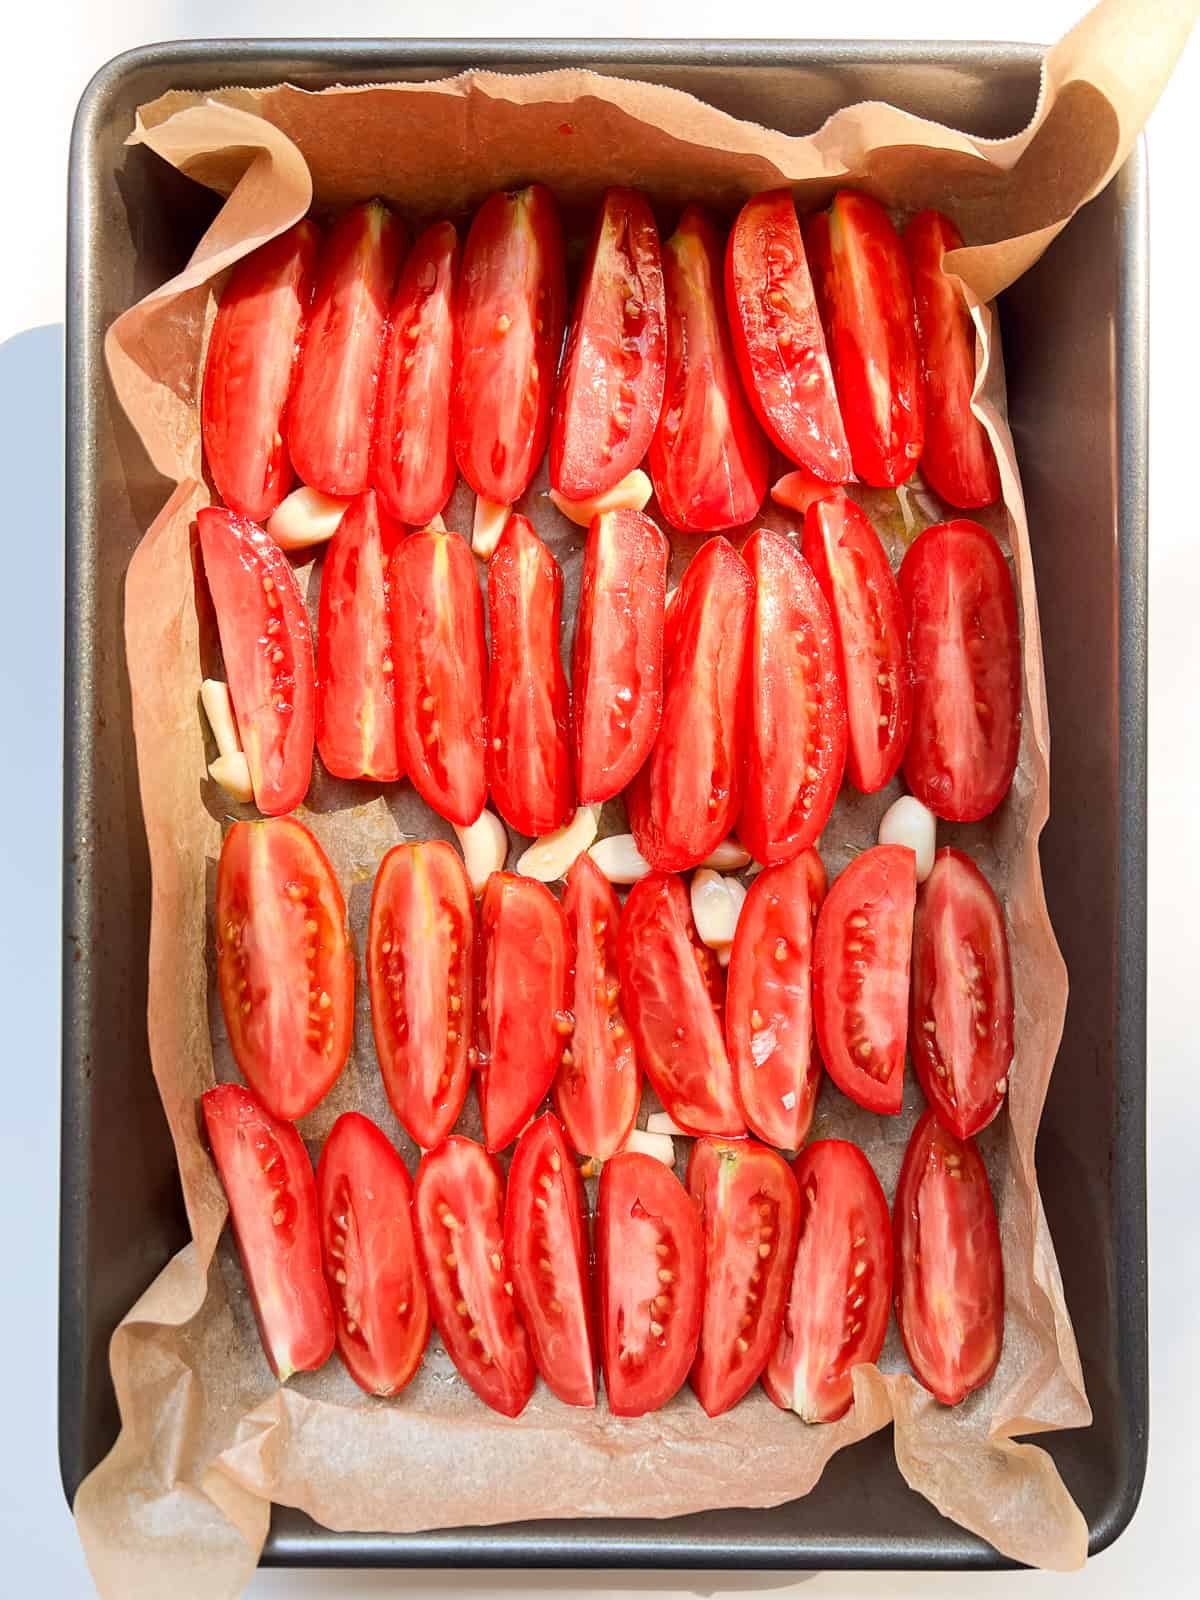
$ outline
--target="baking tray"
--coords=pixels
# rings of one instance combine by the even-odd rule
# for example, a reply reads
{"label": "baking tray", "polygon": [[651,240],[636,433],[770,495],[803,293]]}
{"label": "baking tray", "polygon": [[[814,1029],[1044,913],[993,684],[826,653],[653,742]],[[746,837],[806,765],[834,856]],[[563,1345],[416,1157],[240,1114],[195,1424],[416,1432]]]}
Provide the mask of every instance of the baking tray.
{"label": "baking tray", "polygon": [[[729,112],[793,132],[811,131],[842,104],[877,98],[984,136],[1006,136],[1025,125],[1035,106],[1041,53],[1034,45],[773,41],[307,41],[195,41],[145,47],[109,62],[85,90],[74,125],[69,179],[63,1011],[59,1418],[60,1465],[67,1499],[114,1441],[118,1425],[106,1354],[113,1326],[188,1236],[171,1145],[150,1069],[145,1027],[149,886],[122,641],[122,581],[131,551],[169,493],[114,401],[102,357],[103,332],[117,314],[182,267],[218,201],[143,149],[124,148],[136,106],[168,89],[289,81],[302,85],[428,79],[474,67],[530,72],[570,64],[681,87]],[[1106,1548],[1133,1516],[1145,1473],[1148,1426],[1145,1133],[1146,772],[1146,169],[1141,143],[1119,174],[1000,303],[1011,417],[1026,491],[1041,608],[1053,748],[1051,819],[1041,841],[1047,898],[1072,979],[1065,1033],[1039,1136],[1039,1173],[1096,1420],[1090,1429],[1040,1436],[1088,1520],[1091,1552]],[[835,1457],[812,1494],[780,1508],[724,1511],[668,1520],[553,1521],[403,1535],[333,1534],[291,1509],[275,1508],[263,1562],[295,1565],[798,1569],[814,1567],[994,1568],[1011,1564],[904,1486],[886,1430]]]}

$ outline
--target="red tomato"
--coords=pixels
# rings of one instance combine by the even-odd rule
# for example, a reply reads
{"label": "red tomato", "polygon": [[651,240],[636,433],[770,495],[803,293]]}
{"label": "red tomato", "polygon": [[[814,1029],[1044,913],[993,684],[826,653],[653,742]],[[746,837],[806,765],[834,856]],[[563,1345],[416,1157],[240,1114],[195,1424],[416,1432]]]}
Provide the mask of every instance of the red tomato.
{"label": "red tomato", "polygon": [[907,658],[905,618],[897,584],[878,536],[860,508],[840,491],[811,505],[805,516],[803,551],[828,602],[832,616],[848,716],[847,774],[856,788],[870,794],[890,783],[903,757],[911,724],[911,687]]}
{"label": "red tomato", "polygon": [[371,479],[387,512],[401,522],[421,528],[442,511],[453,489],[457,472],[449,433],[453,353],[453,299],[459,259],[458,235],[452,223],[442,222],[427,228],[419,237],[404,266],[390,310],[371,458]]}
{"label": "red tomato", "polygon": [[726,1044],[735,1074],[738,1097],[750,1130],[769,1144],[786,1149],[799,1149],[808,1133],[822,1072],[813,1032],[812,977],[813,930],[826,886],[825,870],[815,850],[810,848],[790,862],[764,870],[752,883],[738,921],[729,965],[725,1017]]}
{"label": "red tomato", "polygon": [[205,572],[216,613],[228,683],[258,809],[269,816],[290,812],[302,801],[310,783],[314,732],[315,669],[308,615],[293,569],[272,539],[257,525],[224,508],[200,509],[197,519]]}
{"label": "red tomato", "polygon": [[650,470],[660,510],[670,524],[681,531],[712,532],[741,526],[755,517],[767,490],[768,447],[741,390],[722,301],[721,238],[710,216],[690,205],[663,249],[667,315],[667,348],[665,398],[649,451]]}
{"label": "red tomato", "polygon": [[338,1349],[351,1376],[368,1393],[380,1396],[394,1395],[406,1386],[420,1365],[429,1334],[429,1309],[423,1271],[417,1250],[412,1213],[412,1184],[402,1158],[379,1128],[364,1116],[351,1112],[340,1115],[324,1143],[317,1170],[325,1279],[335,1311]]}
{"label": "red tomato", "polygon": [[687,1187],[701,1214],[706,1266],[701,1333],[691,1383],[704,1409],[712,1418],[731,1408],[746,1394],[762,1372],[777,1343],[791,1279],[798,1229],[798,1195],[791,1169],[779,1153],[751,1141],[728,1143],[705,1138],[695,1143],[688,1164]]}
{"label": "red tomato", "polygon": [[868,1110],[897,1115],[901,1108],[909,996],[909,972],[916,885],[914,852],[903,845],[879,845],[863,851],[835,880],[821,908],[815,932],[813,960],[813,1004],[817,1036],[826,1070],[844,1093]]}
{"label": "red tomato", "polygon": [[943,270],[943,253],[963,247],[963,239],[949,218],[929,209],[912,218],[905,231],[904,244],[911,273],[924,374],[926,402],[926,432],[921,464],[924,476],[939,495],[956,507],[971,509],[990,505],[998,499],[1002,488],[993,450],[983,424],[970,409],[975,380],[975,335],[969,311],[959,286]]}
{"label": "red tomato", "polygon": [[725,1047],[719,1008],[723,999],[721,974],[715,955],[699,940],[692,918],[688,891],[678,877],[653,872],[632,887],[622,914],[619,951],[620,991],[635,1041],[638,1058],[666,1110],[679,1127],[692,1134],[714,1133],[738,1138],[746,1132]]}
{"label": "red tomato", "polygon": [[377,875],[372,896],[366,961],[374,1037],[383,1079],[393,1111],[410,1136],[424,1149],[435,1148],[454,1126],[467,1093],[475,988],[475,904],[459,854],[442,840],[398,844],[386,853]]}
{"label": "red tomato", "polygon": [[992,888],[969,857],[952,848],[938,851],[933,870],[919,891],[913,933],[911,1051],[921,1087],[941,1122],[961,1139],[968,1139],[992,1121],[1003,1102],[1013,1057],[1013,998],[1011,972],[1003,914]]}
{"label": "red tomato", "polygon": [[201,402],[201,432],[205,458],[221,498],[235,511],[256,521],[264,521],[286,494],[293,478],[286,440],[286,410],[304,323],[312,295],[320,233],[307,218],[252,252],[235,266],[220,301],[208,344]]}
{"label": "red tomato", "polygon": [[748,541],[742,554],[756,586],[745,674],[746,777],[738,830],[741,841],[758,861],[770,864],[791,859],[816,841],[828,819],[840,787],[846,756],[847,716],[833,623],[827,603],[809,567],[786,536],[761,528]]}
{"label": "red tomato", "polygon": [[853,1403],[853,1367],[877,1361],[885,1339],[890,1307],[893,1265],[891,1230],[885,1194],[866,1156],[852,1143],[831,1139],[814,1142],[801,1153],[792,1168],[799,1192],[799,1241],[781,1335],[762,1378],[769,1397],[781,1408],[795,1411],[806,1423],[832,1422],[844,1415]]}
{"label": "red tomato", "polygon": [[567,1000],[574,1018],[574,1032],[561,1057],[554,1084],[554,1103],[575,1150],[602,1163],[623,1145],[636,1119],[641,1093],[641,1073],[620,1000],[618,945],[621,908],[614,890],[586,850],[577,857],[568,874],[562,903],[573,957]]}
{"label": "red tomato", "polygon": [[515,1308],[512,1279],[503,1240],[504,1183],[498,1164],[474,1141],[455,1135],[422,1158],[416,1178],[416,1217],[418,1238],[424,1262],[434,1322],[458,1371],[486,1404],[507,1417],[522,1412],[533,1390],[535,1374],[528,1338]]}
{"label": "red tomato", "polygon": [[488,566],[488,598],[491,628],[491,660],[488,684],[488,780],[496,810],[516,831],[534,838],[553,831],[569,817],[575,805],[570,753],[569,690],[562,664],[559,639],[563,582],[558,564],[525,517],[511,515]]}
{"label": "red tomato", "polygon": [[697,1208],[681,1184],[664,1164],[640,1153],[619,1153],[602,1167],[596,1233],[602,1364],[610,1411],[617,1416],[639,1416],[663,1406],[680,1389],[694,1361],[700,1332],[704,1278],[704,1243]]}
{"label": "red tomato", "polygon": [[334,1313],[322,1273],[316,1190],[310,1160],[298,1132],[288,1121],[276,1120],[250,1091],[238,1085],[220,1084],[204,1092],[202,1102],[209,1143],[228,1198],[233,1231],[267,1359],[280,1382],[286,1382],[294,1372],[319,1369],[333,1351],[335,1335]]}
{"label": "red tomato", "polygon": [[634,190],[613,188],[605,194],[582,279],[558,385],[550,443],[550,482],[570,500],[583,500],[604,493],[641,464],[659,418],[665,381],[665,303],[659,234],[646,198]]}
{"label": "red tomato", "polygon": [[901,241],[881,204],[863,194],[843,189],[836,194],[829,211],[808,219],[804,239],[831,354],[836,385],[855,473],[871,485],[890,488],[909,479],[921,456],[924,438],[924,395],[910,277]]}
{"label": "red tomato", "polygon": [[372,434],[388,309],[405,249],[405,227],[381,200],[372,200],[350,208],[335,223],[321,256],[311,314],[306,327],[289,412],[288,444],[294,468],[303,481],[333,496],[353,496],[368,486]]}
{"label": "red tomato", "polygon": [[401,762],[419,796],[441,816],[464,826],[478,819],[486,800],[484,703],[486,674],[483,609],[473,554],[459,534],[428,529],[403,540],[390,567],[397,734]]}
{"label": "red tomato", "polygon": [[1004,1280],[999,1230],[987,1173],[974,1141],[960,1141],[940,1125],[931,1109],[917,1122],[907,1147],[894,1203],[894,1240],[896,1263],[896,1319],[910,1363],[919,1381],[945,1404],[953,1406],[990,1379],[999,1361],[1004,1335]]}
{"label": "red tomato", "polygon": [[977,821],[994,810],[1010,789],[1020,740],[1021,700],[1020,638],[1015,596],[1009,569],[995,540],[979,524],[963,519],[927,528],[908,550],[900,570],[900,592],[907,616],[909,655],[913,679],[913,721],[903,772],[911,791],[938,816],[951,821]]}
{"label": "red tomato", "polygon": [[509,1170],[504,1223],[505,1247],[517,1305],[526,1326],[536,1366],[552,1392],[567,1404],[592,1408],[596,1403],[595,1360],[592,1337],[585,1192],[558,1119],[548,1112],[527,1128],[517,1143]]}
{"label": "red tomato", "polygon": [[451,410],[453,439],[458,465],[474,492],[495,503],[509,506],[524,492],[545,450],[554,380],[562,341],[566,302],[565,272],[561,228],[552,196],[536,183],[517,192],[492,194],[474,217],[465,246],[455,310],[455,386]]}

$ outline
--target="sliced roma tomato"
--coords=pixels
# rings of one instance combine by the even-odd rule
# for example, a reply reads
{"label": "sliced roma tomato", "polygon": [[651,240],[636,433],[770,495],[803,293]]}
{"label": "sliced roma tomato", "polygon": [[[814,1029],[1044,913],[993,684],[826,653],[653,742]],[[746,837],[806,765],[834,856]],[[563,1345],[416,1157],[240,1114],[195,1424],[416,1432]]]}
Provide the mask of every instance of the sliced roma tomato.
{"label": "sliced roma tomato", "polygon": [[347,927],[344,900],[327,856],[307,829],[291,817],[233,824],[225,838],[218,864],[215,913],[218,988],[231,1047],[240,1070],[274,1115],[294,1122],[311,1110],[326,1094],[343,1069],[351,1046],[354,1005],[354,959]]}
{"label": "sliced roma tomato", "polygon": [[587,850],[578,855],[568,874],[562,904],[573,954],[567,1001],[574,1018],[574,1032],[561,1057],[554,1083],[554,1103],[577,1152],[603,1162],[622,1146],[636,1119],[641,1093],[641,1073],[620,1000],[618,949],[621,906],[613,889]]}
{"label": "sliced roma tomato", "polygon": [[389,567],[403,532],[382,510],[370,489],[350,503],[326,551],[322,570],[317,645],[317,747],[327,769],[338,777],[396,781],[402,774],[397,745],[394,688],[395,677],[389,594]]}
{"label": "sliced roma tomato", "polygon": [[921,456],[925,432],[923,382],[915,323],[912,287],[903,246],[884,208],[864,194],[842,189],[835,196],[829,211],[809,218],[803,235],[831,354],[837,391],[856,475],[872,485],[890,488],[909,479]]}
{"label": "sliced roma tomato", "polygon": [[565,821],[575,806],[570,750],[569,693],[559,645],[563,580],[560,567],[525,517],[514,514],[509,519],[488,567],[488,597],[491,631],[491,659],[488,686],[488,782],[497,811],[516,831],[534,838],[550,832]]}
{"label": "sliced roma tomato", "polygon": [[667,314],[667,349],[665,395],[660,418],[649,449],[650,470],[660,510],[670,524],[681,531],[710,532],[739,527],[755,517],[767,490],[768,447],[742,392],[723,306],[720,236],[711,218],[696,206],[688,206],[663,251]]}
{"label": "sliced roma tomato", "polygon": [[961,1141],[941,1125],[931,1109],[919,1119],[908,1144],[895,1197],[893,1218],[896,1268],[896,1319],[911,1367],[920,1382],[945,1404],[953,1406],[990,1379],[1000,1359],[1004,1330],[1004,1279],[999,1229],[986,1169],[973,1140]]}
{"label": "sliced roma tomato", "polygon": [[810,848],[788,863],[766,869],[754,879],[740,913],[729,964],[725,1016],[726,1045],[734,1068],[738,1097],[750,1130],[772,1146],[798,1150],[807,1135],[821,1078],[821,1066],[813,1032],[812,971],[813,930],[826,886],[825,870],[815,850]]}
{"label": "sliced roma tomato", "polygon": [[805,514],[803,552],[829,604],[836,638],[848,718],[847,775],[858,790],[869,793],[881,789],[894,777],[903,756],[911,724],[911,686],[907,661],[906,622],[897,584],[881,542],[863,511],[842,492],[815,501]]}
{"label": "sliced roma tomato", "polygon": [[559,381],[550,442],[550,477],[553,487],[570,500],[585,500],[604,492],[641,465],[657,423],[663,400],[666,355],[665,302],[660,241],[653,214],[645,198],[634,190],[615,188],[606,191],[584,270]]}
{"label": "sliced roma tomato", "polygon": [[228,1198],[233,1231],[267,1360],[281,1383],[295,1372],[319,1369],[333,1351],[335,1335],[334,1313],[322,1271],[317,1199],[312,1167],[302,1139],[289,1121],[275,1119],[254,1094],[240,1085],[220,1084],[204,1092],[202,1104],[210,1146]]}
{"label": "sliced roma tomato", "polygon": [[484,704],[486,673],[483,609],[473,554],[459,534],[426,529],[403,540],[390,566],[397,733],[401,762],[418,794],[440,815],[465,827],[479,818],[486,799]]}
{"label": "sliced roma tomato", "polygon": [[866,1156],[852,1143],[831,1139],[814,1142],[801,1153],[792,1167],[799,1194],[799,1241],[780,1338],[762,1377],[768,1395],[781,1408],[795,1411],[806,1423],[831,1422],[843,1416],[853,1403],[853,1367],[876,1362],[884,1344],[890,1308],[893,1264],[891,1228],[885,1194]]}
{"label": "sliced roma tomato", "polygon": [[725,1049],[720,1012],[723,984],[716,956],[700,941],[693,921],[688,893],[680,877],[654,872],[633,885],[622,913],[619,950],[620,992],[634,1037],[638,1058],[666,1110],[679,1127],[692,1134],[712,1133],[736,1137],[746,1133],[736,1094],[732,1069]]}
{"label": "sliced roma tomato", "polygon": [[434,1322],[458,1371],[486,1404],[507,1417],[522,1412],[533,1390],[535,1372],[528,1339],[515,1307],[513,1278],[506,1259],[503,1231],[504,1196],[502,1176],[497,1162],[478,1144],[456,1134],[422,1158],[417,1174],[415,1203],[418,1238],[424,1262]]}
{"label": "sliced roma tomato", "polygon": [[759,422],[773,443],[798,465],[830,484],[845,483],[851,474],[851,460],[798,219],[790,191],[783,189],[757,195],[745,203],[730,234],[725,259],[725,295],[734,350],[745,390]]}
{"label": "sliced roma tomato", "polygon": [[380,865],[372,896],[366,962],[376,1051],[390,1104],[406,1131],[422,1149],[435,1148],[453,1127],[461,1111],[469,1083],[475,985],[475,905],[462,860],[445,841],[405,842],[390,849]]}
{"label": "sliced roma tomato", "polygon": [[687,1189],[700,1211],[706,1262],[702,1325],[697,1356],[691,1375],[692,1386],[708,1416],[716,1417],[733,1406],[750,1390],[776,1348],[791,1279],[798,1234],[799,1199],[791,1169],[779,1153],[752,1141],[724,1142],[706,1138],[695,1142],[687,1168]]}
{"label": "sliced roma tomato", "polygon": [[932,873],[919,890],[913,936],[911,1050],[921,1087],[941,1122],[961,1139],[968,1139],[992,1121],[1004,1100],[1013,1056],[1013,995],[1009,954],[1002,910],[992,889],[970,858],[953,848],[938,851]]}
{"label": "sliced roma tomato", "polygon": [[585,1190],[558,1119],[548,1112],[527,1128],[516,1145],[508,1175],[504,1229],[506,1253],[517,1305],[526,1326],[536,1366],[552,1392],[566,1404],[590,1407],[596,1402],[595,1361],[591,1324],[591,1300]]}
{"label": "sliced roma tomato", "polygon": [[221,498],[233,510],[256,521],[263,522],[286,495],[293,477],[287,446],[286,411],[303,327],[312,295],[321,234],[307,218],[252,252],[234,268],[220,301],[208,344],[201,402],[201,432],[205,458]]}
{"label": "sliced roma tomato", "polygon": [[704,1283],[704,1244],[697,1207],[679,1181],[663,1163],[640,1153],[624,1152],[606,1162],[601,1173],[596,1231],[596,1244],[603,1374],[610,1410],[615,1416],[639,1416],[663,1406],[680,1389],[694,1361],[700,1332]]}
{"label": "sliced roma tomato", "polygon": [[909,655],[913,679],[913,726],[903,765],[908,788],[935,814],[949,821],[976,821],[994,811],[1009,790],[1017,760],[1021,717],[1020,640],[1015,596],[1010,572],[995,539],[978,524],[962,519],[927,528],[910,547],[901,566],[899,588],[907,616]]}
{"label": "sliced roma tomato", "polygon": [[405,263],[390,310],[371,458],[371,479],[386,510],[400,522],[421,528],[443,510],[453,489],[457,472],[449,433],[453,353],[453,300],[459,258],[458,233],[450,222],[440,222],[423,231]]}
{"label": "sliced roma tomato", "polygon": [[825,1068],[841,1090],[867,1110],[897,1115],[901,1108],[909,1000],[910,953],[916,889],[915,856],[911,848],[883,844],[863,851],[835,880],[821,908],[815,932],[813,962],[813,1002],[816,1031]]}
{"label": "sliced roma tomato", "polygon": [[455,385],[451,411],[453,440],[458,465],[474,492],[497,504],[511,505],[525,490],[545,450],[553,388],[565,321],[566,295],[562,233],[554,201],[545,187],[535,184],[517,192],[492,194],[474,217],[465,245],[455,311]]}
{"label": "sliced roma tomato", "polygon": [[754,597],[754,582],[744,562],[726,539],[714,539],[702,546],[684,574],[665,625],[665,681],[660,732],[627,797],[630,822],[641,855],[657,869],[682,870],[698,864],[729,833],[737,817],[740,795],[736,734],[746,644]]}
{"label": "sliced roma tomato", "polygon": [[958,285],[943,271],[943,254],[962,247],[963,239],[950,219],[929,209],[912,218],[905,231],[904,241],[912,282],[925,383],[926,430],[921,462],[922,472],[937,493],[954,506],[970,510],[992,504],[999,498],[1001,486],[993,449],[982,423],[970,409],[975,380],[975,338],[969,310]]}
{"label": "sliced roma tomato", "polygon": [[315,671],[308,615],[293,569],[272,539],[257,525],[225,508],[200,509],[197,520],[206,576],[215,609],[228,684],[259,810],[273,816],[293,810],[303,799],[310,783],[314,732]]}
{"label": "sliced roma tomato", "polygon": [[745,675],[746,771],[742,809],[738,823],[739,838],[757,860],[769,864],[788,860],[813,844],[825,826],[840,787],[846,756],[847,716],[833,623],[828,604],[809,567],[786,536],[761,528],[748,541],[742,554],[756,586]]}
{"label": "sliced roma tomato", "polygon": [[391,1396],[407,1386],[420,1364],[429,1334],[429,1308],[423,1270],[417,1250],[412,1213],[412,1184],[403,1160],[381,1130],[366,1117],[352,1111],[339,1116],[325,1142],[318,1165],[317,1174],[325,1278],[335,1311],[338,1349],[351,1376],[368,1394]]}

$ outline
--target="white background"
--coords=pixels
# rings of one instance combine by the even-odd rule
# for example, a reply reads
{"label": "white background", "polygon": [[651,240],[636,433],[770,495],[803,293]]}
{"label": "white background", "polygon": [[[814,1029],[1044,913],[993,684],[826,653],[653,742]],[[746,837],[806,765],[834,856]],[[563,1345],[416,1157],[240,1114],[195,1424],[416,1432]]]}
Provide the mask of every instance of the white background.
{"label": "white background", "polygon": [[[92,1593],[58,1480],[55,1419],[62,612],[61,394],[66,162],[71,113],[92,71],[119,50],[165,38],[247,35],[380,34],[773,37],[799,33],[865,37],[1053,39],[1074,23],[1084,0],[1007,0],[1003,6],[964,5],[962,0],[844,0],[834,8],[749,0],[732,7],[705,0],[607,0],[601,5],[454,0],[411,16],[400,5],[113,0],[24,0],[5,9],[5,87],[0,102],[0,149],[5,150],[3,247],[0,251],[0,471],[6,604],[0,640],[0,718],[9,751],[0,780],[0,1017],[4,1018],[3,1106],[0,1112],[0,1223],[5,1236],[0,1368],[7,1376],[0,1442],[0,1593],[49,1600]],[[1194,184],[1200,56],[1194,41],[1150,125],[1152,284],[1150,955],[1152,1412],[1150,1463],[1144,1502],[1129,1532],[1080,1576],[819,1575],[805,1589],[806,1596],[993,1595],[1032,1585],[1040,1598],[1195,1594],[1197,1577],[1190,1549],[1200,1512],[1200,1389],[1191,1376],[1200,1359],[1200,1251],[1196,1245],[1197,943],[1193,933],[1200,883],[1195,797],[1200,786],[1200,735],[1194,686],[1200,679],[1197,491],[1196,189]],[[260,1574],[250,1590],[256,1597],[476,1593],[491,1587],[488,1577],[274,1572]],[[658,1592],[794,1586],[794,1579],[645,1579]],[[524,1574],[497,1582],[513,1592],[530,1586]],[[582,1574],[576,1593],[602,1586]]]}

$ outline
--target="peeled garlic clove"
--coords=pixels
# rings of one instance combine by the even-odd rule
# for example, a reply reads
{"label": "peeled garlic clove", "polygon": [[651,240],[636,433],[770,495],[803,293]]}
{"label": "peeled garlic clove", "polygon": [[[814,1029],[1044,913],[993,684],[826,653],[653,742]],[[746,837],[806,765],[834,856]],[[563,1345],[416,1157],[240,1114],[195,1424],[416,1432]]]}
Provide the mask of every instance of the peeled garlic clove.
{"label": "peeled garlic clove", "polygon": [[577,857],[593,843],[597,832],[601,806],[589,803],[578,808],[569,822],[554,832],[535,841],[519,858],[516,869],[518,873],[546,883],[554,882],[564,877]]}
{"label": "peeled garlic clove", "polygon": [[646,1133],[654,1135],[665,1135],[669,1137],[693,1137],[675,1123],[668,1113],[664,1111],[659,1111],[650,1114],[647,1118]]}
{"label": "peeled garlic clove", "polygon": [[624,885],[635,883],[650,873],[651,868],[638,851],[632,833],[609,836],[594,843],[589,852],[599,868],[610,883]]}
{"label": "peeled garlic clove", "polygon": [[646,473],[640,469],[635,469],[611,488],[592,498],[580,501],[571,501],[552,488],[549,492],[551,500],[560,512],[574,523],[586,528],[595,516],[611,511],[622,509],[642,510],[648,502],[652,491],[651,481]]}
{"label": "peeled garlic clove", "polygon": [[648,1155],[670,1167],[675,1166],[675,1157],[673,1141],[669,1135],[645,1131],[635,1128],[630,1133],[622,1148],[622,1152],[634,1152]]}
{"label": "peeled garlic clove", "polygon": [[700,938],[709,948],[719,951],[732,945],[740,913],[746,897],[746,890],[738,880],[702,867],[694,873],[691,882],[691,902],[692,912]]}
{"label": "peeled garlic clove", "polygon": [[477,557],[487,561],[493,554],[511,514],[511,506],[494,504],[481,496],[477,496],[473,523],[472,548]]}
{"label": "peeled garlic clove", "polygon": [[923,882],[932,871],[936,848],[936,816],[914,796],[904,795],[897,799],[884,814],[880,822],[878,836],[878,843],[905,846],[914,851],[916,858],[916,876],[918,882]]}
{"label": "peeled garlic clove", "polygon": [[208,766],[209,776],[232,798],[242,804],[251,804],[254,798],[248,762],[244,752],[237,750],[221,755]]}
{"label": "peeled garlic clove", "polygon": [[712,852],[702,862],[700,866],[722,872],[740,871],[751,863],[751,853],[731,834],[727,839],[718,844]]}
{"label": "peeled garlic clove", "polygon": [[240,752],[242,747],[237,732],[232,703],[227,683],[219,680],[204,679],[201,685],[201,701],[221,757],[228,756]]}
{"label": "peeled garlic clove", "polygon": [[504,825],[498,816],[485,808],[475,822],[466,826],[454,825],[462,850],[468,878],[475,896],[481,894],[489,876],[494,872],[503,870],[507,858],[508,838]]}
{"label": "peeled garlic clove", "polygon": [[443,516],[438,512],[425,526],[425,531],[447,532]]}
{"label": "peeled garlic clove", "polygon": [[336,531],[349,504],[349,500],[328,495],[304,484],[287,496],[276,509],[266,523],[266,530],[280,548],[291,551],[305,548],[329,540]]}
{"label": "peeled garlic clove", "polygon": [[821,499],[828,498],[837,492],[837,486],[823,482],[804,470],[795,470],[786,474],[771,487],[770,496],[776,503],[803,515],[810,505]]}

